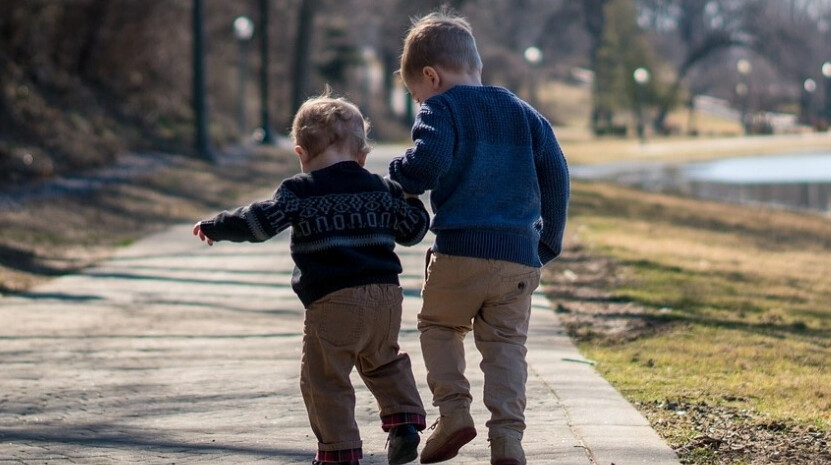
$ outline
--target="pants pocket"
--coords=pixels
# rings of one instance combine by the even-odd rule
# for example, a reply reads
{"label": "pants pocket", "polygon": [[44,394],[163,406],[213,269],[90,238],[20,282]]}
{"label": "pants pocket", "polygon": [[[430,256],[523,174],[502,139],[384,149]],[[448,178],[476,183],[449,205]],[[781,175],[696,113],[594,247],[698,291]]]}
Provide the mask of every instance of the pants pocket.
{"label": "pants pocket", "polygon": [[335,298],[327,300],[307,310],[307,317],[316,328],[320,340],[334,347],[357,347],[361,342],[364,323],[362,305],[352,300],[341,300]]}
{"label": "pants pocket", "polygon": [[536,267],[531,270],[503,277],[501,281],[504,291],[503,298],[506,302],[523,296],[528,296],[532,294],[539,285],[541,270]]}

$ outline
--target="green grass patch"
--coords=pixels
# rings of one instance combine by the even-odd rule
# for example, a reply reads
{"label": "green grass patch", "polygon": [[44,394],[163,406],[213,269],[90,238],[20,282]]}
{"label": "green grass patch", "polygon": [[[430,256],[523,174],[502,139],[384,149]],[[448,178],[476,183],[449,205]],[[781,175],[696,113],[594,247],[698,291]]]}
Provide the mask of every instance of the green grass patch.
{"label": "green grass patch", "polygon": [[[579,343],[586,357],[598,361],[597,370],[636,405],[663,405],[675,402],[750,413],[757,421],[786,422],[792,430],[828,432],[831,428],[831,279],[831,222],[827,217],[722,204],[650,193],[608,185],[578,182],[574,184],[568,233],[593,253],[613,258],[618,278],[610,298],[635,304],[661,329],[631,338],[592,337]],[[652,412],[649,417],[664,436],[677,446],[702,433],[688,423],[662,420]],[[743,463],[739,457],[732,461],[711,461],[712,446],[691,447],[682,454],[687,463]]]}

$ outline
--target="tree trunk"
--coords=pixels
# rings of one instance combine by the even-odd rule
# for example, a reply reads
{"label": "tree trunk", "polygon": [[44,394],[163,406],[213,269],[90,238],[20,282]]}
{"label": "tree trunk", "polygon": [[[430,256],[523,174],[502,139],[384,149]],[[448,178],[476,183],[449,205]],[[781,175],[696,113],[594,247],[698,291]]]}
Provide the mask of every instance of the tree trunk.
{"label": "tree trunk", "polygon": [[110,2],[107,0],[96,0],[87,8],[87,17],[90,18],[88,29],[79,52],[76,71],[82,78],[90,80],[97,81],[98,77],[94,71],[95,55],[99,48],[101,33],[105,25]]}
{"label": "tree trunk", "polygon": [[318,7],[319,0],[303,0],[300,7],[298,15],[298,25],[292,75],[292,115],[296,112],[308,96],[306,86],[309,74],[309,60],[311,53],[311,49],[314,20]]}
{"label": "tree trunk", "polygon": [[[582,3],[583,7],[584,23],[587,31],[591,39],[590,54],[590,64],[592,71],[596,72],[597,66],[597,55],[600,47],[605,26],[605,18],[604,7],[609,0],[584,0]],[[597,104],[593,102],[592,107],[590,124],[593,131],[598,127],[600,115],[602,111]],[[593,86],[593,94],[596,90],[596,85],[597,79],[595,79]]]}
{"label": "tree trunk", "polygon": [[679,69],[678,74],[668,93],[668,98],[664,99],[653,122],[653,126],[655,130],[660,132],[664,129],[667,117],[671,109],[671,105],[676,99],[681,90],[681,83],[695,64],[707,57],[718,51],[735,46],[750,46],[751,44],[746,41],[734,39],[731,34],[723,31],[717,31],[707,36],[696,46],[688,50],[687,55],[683,63]]}

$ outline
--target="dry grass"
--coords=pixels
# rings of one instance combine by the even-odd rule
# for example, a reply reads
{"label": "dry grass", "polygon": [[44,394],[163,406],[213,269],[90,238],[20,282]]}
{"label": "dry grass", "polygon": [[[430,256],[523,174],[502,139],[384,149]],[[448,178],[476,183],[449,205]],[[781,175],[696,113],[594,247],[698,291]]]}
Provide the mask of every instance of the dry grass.
{"label": "dry grass", "polygon": [[259,151],[246,161],[217,166],[191,159],[182,159],[168,167],[126,182],[68,195],[53,196],[27,201],[17,209],[0,211],[0,221],[4,225],[0,231],[0,292],[21,291],[52,277],[78,270],[109,256],[114,250],[148,233],[176,223],[194,221],[202,215],[232,206],[240,199],[267,193],[287,174],[297,172],[296,159],[288,153],[277,151]]}
{"label": "dry grass", "polygon": [[[584,339],[580,346],[587,357],[599,362],[598,370],[633,402],[642,406],[657,428],[679,450],[703,433],[677,413],[653,406],[671,403],[742,412],[756,423],[782,422],[784,431],[831,431],[831,279],[831,219],[822,216],[720,204],[638,191],[601,184],[574,183],[569,230],[572,237],[589,249],[589,255],[612,257],[615,279],[606,279],[613,286],[607,300],[639,310],[596,315],[597,328],[574,333]],[[611,336],[600,330],[609,318],[636,319],[648,322],[632,337]],[[692,459],[701,447],[690,447],[687,463],[754,463],[741,454],[734,454],[735,461],[719,461],[705,453],[701,462]],[[547,280],[553,281],[575,263],[564,262],[549,268]],[[574,310],[567,305],[560,309],[566,322],[578,318]],[[787,463],[819,463],[791,457]]]}
{"label": "dry grass", "polygon": [[708,160],[729,157],[805,153],[820,150],[827,151],[831,144],[831,133],[807,133],[770,136],[728,137],[707,139],[682,137],[655,139],[649,139],[644,143],[630,139],[594,139],[570,140],[561,138],[561,143],[571,164],[591,164],[633,161],[677,162]]}
{"label": "dry grass", "polygon": [[[540,87],[539,92],[540,109],[545,113],[551,115],[556,124],[564,128],[568,139],[573,140],[587,139],[591,138],[588,126],[592,102],[590,88],[582,85],[576,85],[558,81],[551,81]],[[742,135],[743,129],[741,124],[737,121],[696,111],[691,115],[689,111],[680,107],[668,115],[667,120],[668,126],[675,128],[679,134],[689,134],[693,127],[702,137],[707,138]],[[618,115],[621,124],[628,124],[633,132],[635,123],[634,115],[622,113]]]}
{"label": "dry grass", "polygon": [[[696,127],[701,137],[694,137],[681,135],[666,137],[650,135],[643,144],[634,137],[624,138],[594,138],[588,127],[591,102],[589,89],[557,82],[552,82],[541,88],[541,109],[551,112],[559,123],[556,133],[571,164],[590,164],[629,161],[648,161],[677,162],[712,159],[736,156],[794,153],[831,148],[831,133],[812,133],[764,136],[741,137],[742,129],[738,122],[699,113],[695,113]],[[689,116],[687,110],[681,109],[669,115],[668,123],[679,128],[681,134],[686,134]]]}

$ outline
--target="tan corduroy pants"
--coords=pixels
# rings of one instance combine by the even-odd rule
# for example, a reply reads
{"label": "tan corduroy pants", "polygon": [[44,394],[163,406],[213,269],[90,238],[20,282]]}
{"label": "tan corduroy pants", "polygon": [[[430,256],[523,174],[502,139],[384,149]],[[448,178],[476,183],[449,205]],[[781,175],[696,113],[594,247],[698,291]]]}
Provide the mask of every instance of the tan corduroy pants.
{"label": "tan corduroy pants", "polygon": [[422,292],[423,304],[418,323],[421,345],[428,374],[427,381],[433,395],[433,402],[442,415],[459,408],[469,408],[472,399],[469,382],[465,376],[465,358],[463,340],[468,331],[473,331],[475,344],[482,356],[481,368],[484,375],[484,403],[491,413],[491,418],[486,424],[493,433],[501,429],[524,432],[525,388],[527,378],[526,345],[532,293],[539,285],[540,269],[510,262],[432,253],[428,258],[426,280]]}
{"label": "tan corduroy pants", "polygon": [[354,417],[355,395],[349,376],[354,366],[378,402],[381,417],[395,414],[410,413],[426,415],[414,380],[409,355],[399,351],[398,338],[401,322],[402,289],[397,285],[380,284],[348,288],[331,293],[312,303],[306,311],[301,370],[301,389],[308,413],[311,427],[318,440],[319,451],[335,451],[361,448],[360,434]]}

